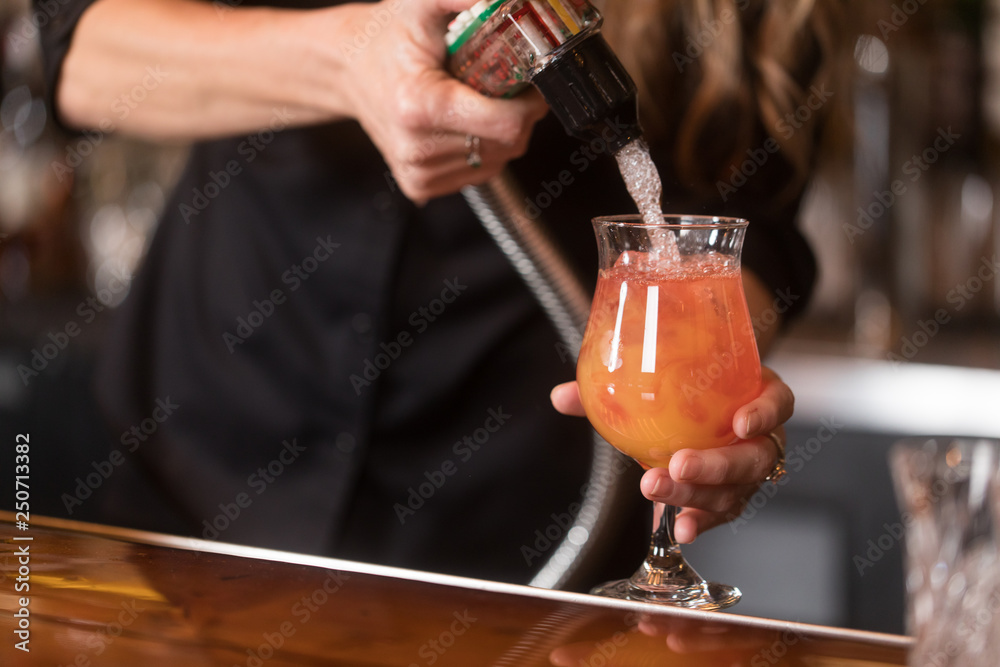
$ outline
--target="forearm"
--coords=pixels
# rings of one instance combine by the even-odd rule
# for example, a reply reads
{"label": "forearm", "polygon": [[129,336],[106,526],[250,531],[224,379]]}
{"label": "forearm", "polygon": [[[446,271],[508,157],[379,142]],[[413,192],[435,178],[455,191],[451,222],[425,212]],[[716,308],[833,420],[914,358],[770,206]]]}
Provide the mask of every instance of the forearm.
{"label": "forearm", "polygon": [[269,8],[221,8],[218,4],[186,0],[100,0],[83,14],[63,66],[55,100],[64,122],[77,127],[97,127],[109,120],[121,131],[153,139],[202,139],[241,133],[267,126],[279,110],[296,125],[335,120],[351,115],[344,95],[347,64],[339,45],[350,42],[349,20],[365,10],[364,6],[348,5],[322,10],[285,10]]}

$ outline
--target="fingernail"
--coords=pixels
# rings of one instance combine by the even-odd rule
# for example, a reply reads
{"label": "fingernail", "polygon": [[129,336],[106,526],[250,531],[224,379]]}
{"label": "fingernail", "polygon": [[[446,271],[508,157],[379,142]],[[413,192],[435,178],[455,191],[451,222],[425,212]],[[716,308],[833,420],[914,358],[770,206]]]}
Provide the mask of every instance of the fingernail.
{"label": "fingernail", "polygon": [[[690,530],[688,529],[693,527],[689,525],[690,522],[685,519],[684,520],[675,522],[675,539],[682,544],[689,544],[694,542],[697,536],[696,527]],[[677,517],[683,519],[683,514]]]}
{"label": "fingernail", "polygon": [[753,437],[762,428],[763,420],[761,416],[757,411],[753,411],[747,416],[746,423],[746,431],[745,438]]}
{"label": "fingernail", "polygon": [[673,486],[673,481],[668,477],[663,476],[657,479],[651,495],[658,496],[665,496],[671,493]]}
{"label": "fingernail", "polygon": [[680,472],[680,479],[687,480],[696,479],[700,474],[703,468],[703,462],[699,455],[690,455],[685,461]]}

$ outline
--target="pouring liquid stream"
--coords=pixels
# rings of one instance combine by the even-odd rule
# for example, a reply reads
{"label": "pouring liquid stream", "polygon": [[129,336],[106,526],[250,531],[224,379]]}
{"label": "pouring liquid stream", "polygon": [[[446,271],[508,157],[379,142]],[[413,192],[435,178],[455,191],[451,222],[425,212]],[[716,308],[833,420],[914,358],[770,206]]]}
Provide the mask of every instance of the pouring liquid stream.
{"label": "pouring liquid stream", "polygon": [[[654,225],[662,223],[662,184],[657,168],[651,157],[646,141],[640,137],[627,144],[615,154],[619,169],[628,191],[638,208],[644,224]],[[664,230],[651,230],[649,235],[658,237],[662,235],[663,243],[654,243],[650,258],[659,263],[672,264],[677,265],[680,261],[680,257],[673,234]]]}

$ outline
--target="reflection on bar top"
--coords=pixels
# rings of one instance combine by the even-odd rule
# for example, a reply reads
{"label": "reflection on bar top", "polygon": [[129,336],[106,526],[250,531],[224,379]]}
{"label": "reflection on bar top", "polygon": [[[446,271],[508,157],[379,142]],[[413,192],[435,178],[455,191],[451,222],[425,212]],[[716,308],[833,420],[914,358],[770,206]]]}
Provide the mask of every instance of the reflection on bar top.
{"label": "reflection on bar top", "polygon": [[[801,665],[807,667],[905,665],[909,640],[903,637],[670,608],[532,588],[36,517],[28,532],[15,532],[12,513],[0,512],[0,540],[5,544],[0,593],[0,634],[5,637],[2,655],[14,655],[14,665],[64,666],[115,665],[214,665],[254,667],[299,665],[488,667],[549,665],[581,667],[734,666]],[[30,598],[30,654],[14,650],[15,613],[25,595]],[[12,551],[28,544],[30,592],[15,592],[18,564]],[[13,541],[13,535],[32,537],[31,542]]]}

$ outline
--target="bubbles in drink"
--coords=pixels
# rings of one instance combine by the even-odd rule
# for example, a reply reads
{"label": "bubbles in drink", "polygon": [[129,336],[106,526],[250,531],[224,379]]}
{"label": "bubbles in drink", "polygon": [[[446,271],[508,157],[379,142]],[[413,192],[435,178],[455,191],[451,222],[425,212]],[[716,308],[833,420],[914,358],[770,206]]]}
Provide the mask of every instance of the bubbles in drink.
{"label": "bubbles in drink", "polygon": [[[624,181],[629,192],[636,204],[644,223],[653,225],[662,223],[662,185],[656,166],[651,157],[648,146],[644,139],[640,138],[625,145],[615,156]],[[681,260],[673,234],[664,228],[649,231],[650,245],[649,252],[653,260],[658,263],[675,264]]]}
{"label": "bubbles in drink", "polygon": [[[650,243],[649,253],[656,266],[663,268],[676,267],[680,265],[681,257],[674,232],[661,228],[653,229],[648,232]],[[657,222],[662,223],[662,218],[658,218]]]}
{"label": "bubbles in drink", "polygon": [[659,224],[662,220],[662,186],[657,169],[650,155],[648,146],[643,138],[639,138],[624,146],[615,156],[624,181],[629,192],[635,202],[644,221],[649,224]]}

